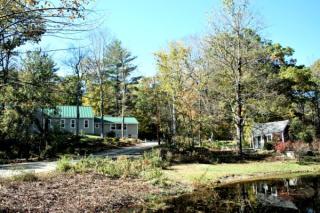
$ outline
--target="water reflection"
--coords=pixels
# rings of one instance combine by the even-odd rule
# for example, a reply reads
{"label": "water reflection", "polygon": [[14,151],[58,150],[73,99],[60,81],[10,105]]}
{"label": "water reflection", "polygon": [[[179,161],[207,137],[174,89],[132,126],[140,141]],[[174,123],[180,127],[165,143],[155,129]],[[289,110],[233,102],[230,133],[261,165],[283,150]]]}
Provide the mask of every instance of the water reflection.
{"label": "water reflection", "polygon": [[304,178],[282,179],[263,181],[259,181],[241,184],[237,184],[213,190],[205,189],[201,189],[191,194],[187,194],[180,197],[168,200],[167,203],[169,207],[160,211],[161,212],[235,212],[302,212],[311,213],[320,212],[320,202],[319,189],[320,177],[302,177]]}

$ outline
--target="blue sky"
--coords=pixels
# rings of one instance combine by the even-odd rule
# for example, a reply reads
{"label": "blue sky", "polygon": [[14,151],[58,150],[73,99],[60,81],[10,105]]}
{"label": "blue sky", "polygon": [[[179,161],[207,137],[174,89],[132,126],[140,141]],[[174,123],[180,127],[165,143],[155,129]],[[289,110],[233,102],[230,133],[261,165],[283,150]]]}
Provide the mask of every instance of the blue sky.
{"label": "blue sky", "polygon": [[[110,37],[115,37],[121,40],[124,46],[130,50],[134,55],[138,56],[137,62],[138,68],[136,75],[153,75],[156,71],[154,64],[153,52],[166,48],[168,42],[175,40],[183,40],[191,36],[198,36],[200,37],[206,33],[208,29],[208,20],[213,8],[218,8],[221,0],[96,0],[94,7],[99,10],[99,14],[104,13],[105,20],[102,29],[107,29]],[[316,59],[320,58],[320,30],[319,26],[320,16],[320,0],[253,0],[252,5],[254,9],[262,18],[265,28],[263,32],[263,36],[285,46],[290,46],[295,49],[295,56],[298,60],[298,64],[311,65]],[[69,40],[64,40],[52,39],[44,39],[42,44],[46,49],[63,48],[69,47],[73,43],[79,45]],[[55,53],[54,56],[58,61],[65,57],[63,53]]]}

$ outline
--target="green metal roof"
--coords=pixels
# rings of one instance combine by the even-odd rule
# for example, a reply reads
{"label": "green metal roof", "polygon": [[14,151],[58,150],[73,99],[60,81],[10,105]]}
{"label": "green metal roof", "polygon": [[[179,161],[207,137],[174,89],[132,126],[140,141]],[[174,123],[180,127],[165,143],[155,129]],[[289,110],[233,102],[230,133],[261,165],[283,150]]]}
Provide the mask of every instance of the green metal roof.
{"label": "green metal roof", "polygon": [[[56,110],[52,109],[47,109],[47,111],[48,115],[52,117],[67,118],[76,118],[77,116],[77,107],[75,106],[58,106],[57,105]],[[88,106],[81,106],[79,107],[80,113],[80,118],[94,118],[94,113],[92,107]]]}
{"label": "green metal roof", "polygon": [[[121,124],[122,122],[122,117],[116,117],[108,116],[104,116],[104,121],[107,123],[114,123]],[[124,122],[126,124],[139,124],[139,123],[135,117],[125,117]],[[97,117],[95,119],[96,122],[99,122],[101,118]]]}

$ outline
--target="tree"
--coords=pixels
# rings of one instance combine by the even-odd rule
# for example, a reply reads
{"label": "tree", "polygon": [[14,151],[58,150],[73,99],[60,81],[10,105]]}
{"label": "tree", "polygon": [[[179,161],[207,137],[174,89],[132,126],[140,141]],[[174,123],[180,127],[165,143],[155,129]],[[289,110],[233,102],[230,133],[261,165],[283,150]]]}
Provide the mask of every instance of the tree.
{"label": "tree", "polygon": [[88,2],[85,0],[75,0],[41,1],[35,1],[33,0],[23,1],[0,0],[0,63],[1,71],[0,69],[2,83],[7,84],[10,77],[9,75],[10,67],[13,58],[16,54],[14,50],[19,47],[30,41],[33,42],[37,42],[41,40],[42,35],[46,34],[49,35],[57,34],[64,35],[62,33],[79,31],[83,30],[81,27],[83,23],[75,21],[84,18],[86,11],[85,6]]}
{"label": "tree", "polygon": [[136,98],[134,100],[134,109],[133,114],[139,121],[139,137],[149,139],[157,139],[160,146],[162,132],[161,134],[162,119],[161,116],[165,108],[165,101],[163,95],[159,89],[159,85],[156,77],[151,78],[147,77],[142,78],[137,86],[137,90],[134,93]]}
{"label": "tree", "polygon": [[244,129],[247,112],[247,108],[254,91],[258,91],[253,87],[257,87],[259,73],[263,70],[263,66],[259,63],[261,59],[265,58],[260,39],[256,32],[257,26],[254,17],[250,14],[248,1],[244,0],[237,1],[229,0],[223,0],[224,7],[220,16],[216,18],[213,24],[213,35],[209,36],[206,42],[206,46],[207,56],[210,61],[212,69],[217,79],[216,86],[220,90],[219,94],[224,97],[232,111],[233,118],[236,129],[237,141],[239,148],[239,154],[242,155],[242,150],[244,134]]}
{"label": "tree", "polygon": [[80,105],[82,105],[82,101],[81,103],[82,97],[83,83],[85,74],[84,63],[85,53],[84,55],[83,51],[79,48],[74,51],[71,52],[71,58],[66,62],[73,71],[76,78],[75,77],[76,83],[76,110],[77,108],[76,116],[77,114],[76,121],[76,136],[79,136],[80,118]]}
{"label": "tree", "polygon": [[[132,55],[128,50],[124,48],[119,40],[114,40],[108,45],[107,45],[104,59],[104,64],[109,67],[110,73],[110,80],[114,88],[115,92],[115,115],[120,116],[121,114],[122,120],[121,131],[122,139],[124,136],[124,121],[126,114],[127,95],[128,89],[128,85],[130,82],[128,78],[133,71],[138,67],[132,63],[137,57]],[[122,109],[120,111],[120,104]],[[135,82],[131,82],[131,84]],[[120,103],[121,100],[121,104]]]}
{"label": "tree", "polygon": [[192,145],[194,145],[195,133],[195,123],[197,115],[197,111],[194,106],[198,104],[198,95],[196,90],[193,90],[196,86],[191,76],[194,69],[191,58],[191,49],[183,44],[177,42],[175,43],[170,43],[168,51],[160,51],[155,54],[158,70],[159,71],[158,76],[159,89],[166,97],[165,99],[168,104],[167,110],[169,114],[169,122],[167,136],[168,141],[171,142],[173,138],[175,140],[178,135],[192,141]]}
{"label": "tree", "polygon": [[99,99],[100,105],[99,109],[100,113],[101,137],[103,138],[105,137],[104,126],[105,104],[106,99],[105,95],[106,91],[106,85],[109,85],[110,68],[104,61],[106,50],[105,51],[107,44],[106,40],[106,36],[102,33],[98,34],[94,34],[91,38],[91,48],[86,58],[84,63],[88,78],[87,81],[90,79],[90,84],[92,89],[95,90],[97,86],[99,93]]}
{"label": "tree", "polygon": [[[73,75],[67,75],[69,76],[61,77],[58,85],[59,93],[59,105],[75,105],[77,104],[78,94],[78,80],[77,76]],[[84,94],[84,90],[81,90],[80,99],[81,101],[83,98]],[[82,87],[84,86],[82,82]]]}
{"label": "tree", "polygon": [[[0,133],[2,141],[12,140],[18,142],[19,152],[21,158],[22,152],[26,152],[25,155],[29,155],[28,151],[31,144],[28,144],[36,132],[30,131],[30,127],[34,124],[40,132],[41,137],[41,141],[45,141],[47,147],[48,123],[48,119],[44,113],[44,108],[55,108],[58,97],[56,94],[56,87],[58,79],[54,62],[49,56],[39,51],[27,53],[26,57],[23,61],[23,66],[21,71],[16,74],[16,79],[12,81],[12,85],[5,87],[5,93],[0,95],[0,101],[3,103],[11,103],[4,108],[0,118],[1,133]],[[42,146],[41,142],[38,146]]]}
{"label": "tree", "polygon": [[319,138],[320,134],[320,60],[318,60],[314,62],[315,63],[311,66],[310,70],[311,68],[312,81],[313,81],[315,85],[314,96],[314,100],[313,100],[315,111],[316,119],[315,123],[316,127],[316,133]]}

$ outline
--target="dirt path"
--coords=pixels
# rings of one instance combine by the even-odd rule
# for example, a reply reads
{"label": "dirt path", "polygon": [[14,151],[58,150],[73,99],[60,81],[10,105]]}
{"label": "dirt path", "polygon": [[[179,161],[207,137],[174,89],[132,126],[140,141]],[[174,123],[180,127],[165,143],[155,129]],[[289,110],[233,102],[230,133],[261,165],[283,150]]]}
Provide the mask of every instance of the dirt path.
{"label": "dirt path", "polygon": [[[50,172],[54,171],[56,169],[57,161],[48,162],[42,161],[40,162],[31,162],[14,164],[10,164],[0,165],[0,177],[11,177],[22,173],[31,172],[39,173]],[[144,151],[148,150],[156,146],[157,146],[157,142],[145,142],[147,143],[142,143],[135,146],[129,147],[125,147],[117,149],[114,149],[108,150],[94,154],[94,156],[99,157],[108,157],[115,158],[118,156],[122,155],[126,155],[130,157],[136,157],[142,155]]]}

